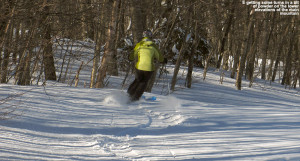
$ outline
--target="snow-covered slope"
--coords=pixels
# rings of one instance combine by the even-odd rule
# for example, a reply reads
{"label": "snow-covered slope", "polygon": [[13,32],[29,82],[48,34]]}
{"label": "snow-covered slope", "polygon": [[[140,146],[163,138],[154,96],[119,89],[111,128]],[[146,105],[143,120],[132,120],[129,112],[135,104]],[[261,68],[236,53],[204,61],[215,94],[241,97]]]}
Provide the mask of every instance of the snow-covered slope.
{"label": "snow-covered slope", "polygon": [[[194,83],[192,89],[181,89],[168,96],[159,95],[161,89],[156,89],[154,93],[146,93],[145,96],[157,96],[157,101],[148,101],[142,100],[138,102],[128,104],[124,92],[116,89],[94,89],[70,87],[57,83],[48,83],[46,87],[38,86],[26,86],[0,85],[1,110],[10,109],[16,109],[13,113],[7,116],[12,118],[0,121],[0,160],[134,160],[202,160],[206,161],[223,160],[261,160],[278,161],[287,160],[300,161],[300,96],[299,91],[285,89],[277,84],[270,85],[262,81],[257,80],[252,89],[247,87],[246,81],[242,91],[235,90],[234,80],[225,77],[223,83],[219,85],[219,72],[209,71],[206,81],[201,80],[202,70],[197,70],[194,74]],[[10,99],[4,99],[9,96],[17,96]]]}

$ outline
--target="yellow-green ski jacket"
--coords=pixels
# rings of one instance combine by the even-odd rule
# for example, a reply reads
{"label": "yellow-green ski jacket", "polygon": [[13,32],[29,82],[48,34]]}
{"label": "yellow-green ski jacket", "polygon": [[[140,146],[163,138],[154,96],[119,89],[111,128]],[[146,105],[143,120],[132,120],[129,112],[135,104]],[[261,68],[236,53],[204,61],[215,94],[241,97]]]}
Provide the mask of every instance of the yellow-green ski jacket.
{"label": "yellow-green ski jacket", "polygon": [[129,57],[130,60],[134,60],[136,57],[138,60],[136,64],[136,68],[139,70],[148,71],[155,71],[154,58],[161,62],[163,62],[164,58],[157,47],[156,47],[155,43],[150,40],[150,39],[146,37],[142,39],[142,41],[137,44],[134,49],[134,52],[131,53]]}

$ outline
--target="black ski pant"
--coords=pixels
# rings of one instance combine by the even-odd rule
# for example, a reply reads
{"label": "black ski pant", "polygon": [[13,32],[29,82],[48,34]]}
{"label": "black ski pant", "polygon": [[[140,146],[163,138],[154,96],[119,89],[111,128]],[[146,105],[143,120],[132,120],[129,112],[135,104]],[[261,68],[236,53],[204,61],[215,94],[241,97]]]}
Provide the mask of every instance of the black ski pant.
{"label": "black ski pant", "polygon": [[131,101],[135,101],[139,100],[142,95],[144,92],[150,79],[154,72],[152,71],[144,71],[136,69],[135,78],[135,79],[131,84],[128,89],[127,92],[129,94]]}

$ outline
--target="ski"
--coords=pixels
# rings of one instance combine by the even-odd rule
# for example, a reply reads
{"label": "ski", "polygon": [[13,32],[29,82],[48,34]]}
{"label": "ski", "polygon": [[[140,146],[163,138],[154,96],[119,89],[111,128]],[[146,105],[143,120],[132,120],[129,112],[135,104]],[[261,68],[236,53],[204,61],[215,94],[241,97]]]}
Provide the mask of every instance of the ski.
{"label": "ski", "polygon": [[150,97],[142,96],[143,99],[149,101],[155,101],[157,98],[154,96]]}

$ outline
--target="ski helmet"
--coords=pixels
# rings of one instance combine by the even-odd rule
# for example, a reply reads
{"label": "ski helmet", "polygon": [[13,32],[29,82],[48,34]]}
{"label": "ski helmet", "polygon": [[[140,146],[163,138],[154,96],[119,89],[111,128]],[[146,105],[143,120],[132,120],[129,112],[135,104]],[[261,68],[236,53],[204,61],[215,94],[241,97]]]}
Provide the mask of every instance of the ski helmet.
{"label": "ski helmet", "polygon": [[151,30],[147,30],[143,32],[143,37],[145,37],[152,38],[153,34],[152,34]]}

